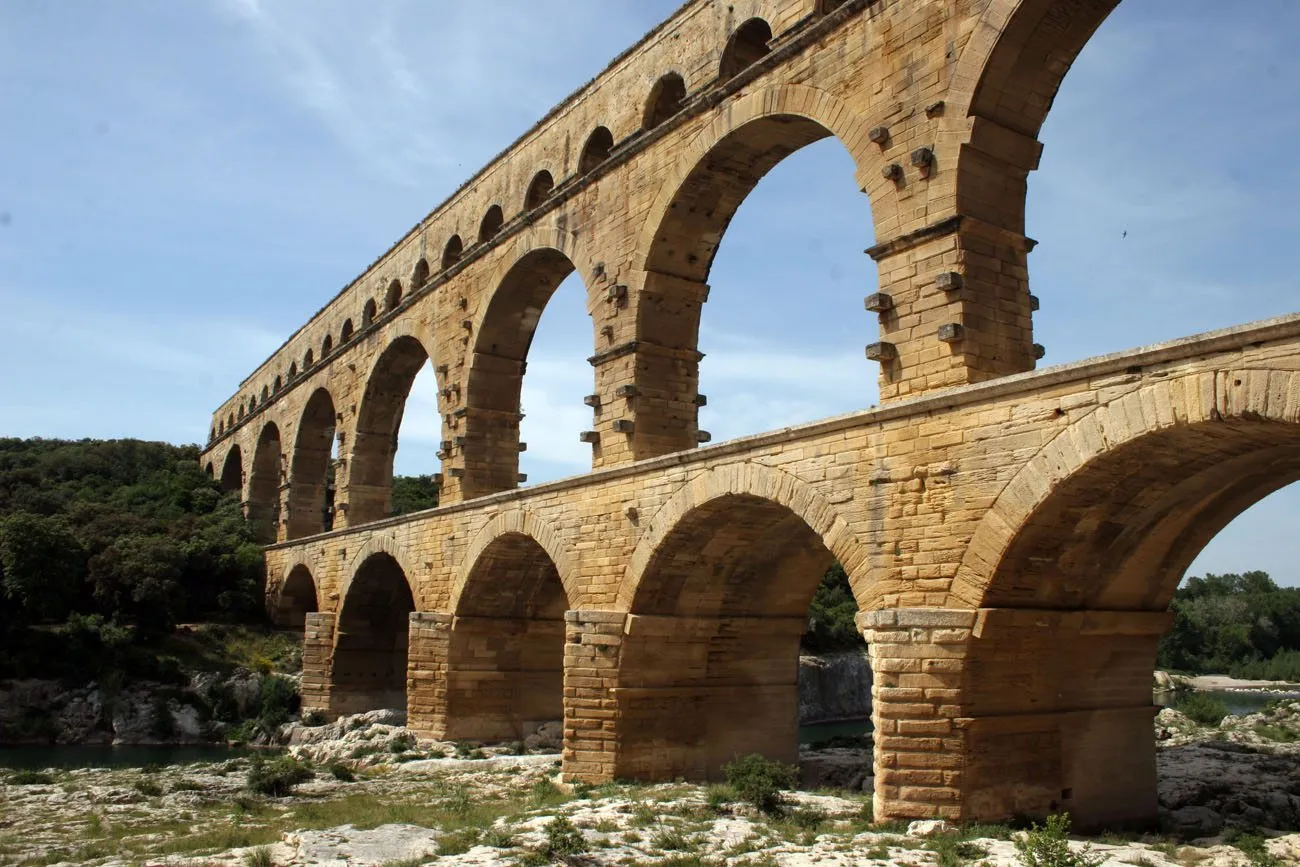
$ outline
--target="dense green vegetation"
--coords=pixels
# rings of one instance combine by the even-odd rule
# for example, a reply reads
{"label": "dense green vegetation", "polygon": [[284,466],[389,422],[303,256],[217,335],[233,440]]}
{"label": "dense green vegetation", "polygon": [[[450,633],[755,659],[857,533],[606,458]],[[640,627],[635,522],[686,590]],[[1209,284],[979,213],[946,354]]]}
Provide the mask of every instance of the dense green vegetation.
{"label": "dense green vegetation", "polygon": [[431,475],[422,475],[418,476],[396,476],[393,481],[392,510],[395,517],[434,508],[438,505],[440,488]]}
{"label": "dense green vegetation", "polygon": [[224,495],[199,467],[197,447],[135,441],[74,441],[0,439],[0,676],[93,677],[110,670],[147,676],[153,651],[139,652],[165,642],[178,623],[197,621],[258,622],[263,619],[261,551],[242,515],[237,495]]}
{"label": "dense green vegetation", "polygon": [[1173,630],[1161,640],[1158,665],[1168,670],[1203,674],[1224,673],[1241,678],[1300,681],[1300,588],[1280,588],[1265,572],[1254,571],[1241,574],[1210,575],[1189,578],[1177,592],[1171,606],[1176,616]]}
{"label": "dense green vegetation", "polygon": [[825,653],[862,648],[865,643],[855,621],[858,607],[851,590],[846,572],[839,563],[835,563],[824,576],[815,594],[809,609],[807,630],[802,639],[803,649],[811,653]]}

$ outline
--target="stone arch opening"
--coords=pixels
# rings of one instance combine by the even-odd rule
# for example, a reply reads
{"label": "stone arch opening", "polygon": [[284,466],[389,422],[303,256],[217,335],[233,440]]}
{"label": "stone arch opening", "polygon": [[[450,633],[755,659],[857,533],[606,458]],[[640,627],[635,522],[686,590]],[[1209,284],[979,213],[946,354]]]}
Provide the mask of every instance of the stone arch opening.
{"label": "stone arch opening", "polygon": [[724,82],[729,80],[770,53],[769,44],[773,37],[772,29],[766,20],[756,17],[743,22],[730,37],[723,51],[719,69],[719,79]]}
{"label": "stone arch opening", "polygon": [[446,269],[459,262],[463,255],[464,245],[461,238],[458,234],[452,236],[448,241],[444,249],[442,260],[442,268]]}
{"label": "stone arch opening", "polygon": [[558,722],[563,716],[564,615],[569,606],[557,567],[540,544],[527,535],[511,531],[492,541],[474,563],[456,605],[448,650],[446,728],[444,738],[489,741],[524,739],[544,724]]}
{"label": "stone arch opening", "polygon": [[478,237],[480,243],[488,242],[498,234],[504,224],[504,216],[500,205],[493,204],[487,211],[481,222]]}
{"label": "stone arch opening", "polygon": [[545,169],[537,173],[530,184],[525,197],[524,207],[525,211],[532,210],[540,206],[550,197],[555,185],[554,180],[550,172]]}
{"label": "stone arch opening", "polygon": [[274,620],[279,627],[300,631],[304,630],[307,614],[318,612],[318,601],[316,585],[310,570],[305,564],[299,564],[292,569],[281,588],[277,599]]}
{"label": "stone arch opening", "polygon": [[310,369],[314,364],[315,360],[313,350],[309,348],[305,352],[303,364],[304,372]]}
{"label": "stone arch opening", "polygon": [[297,361],[291,363],[288,373],[288,381],[291,382],[297,378],[299,371]]}
{"label": "stone arch opening", "polygon": [[229,414],[226,426],[228,430],[234,428],[236,421],[235,413],[233,412]]}
{"label": "stone arch opening", "polygon": [[[744,377],[731,373],[726,391],[709,395],[711,409],[735,437],[771,427],[774,422],[793,424],[869,406],[878,392],[875,373],[862,354],[862,327],[871,327],[860,298],[878,278],[877,271],[861,253],[863,237],[873,232],[871,206],[855,181],[856,162],[839,137],[821,121],[801,115],[775,114],[744,120],[700,152],[677,182],[666,186],[646,235],[643,294],[637,306],[637,342],[661,348],[669,358],[638,377],[638,390],[664,410],[638,414],[634,433],[638,456],[647,457],[697,447],[700,435],[701,381],[701,324],[705,301],[712,298],[731,315],[723,346],[731,351],[769,358],[790,355],[789,368],[825,366],[842,372],[798,385],[807,398],[795,399],[776,382],[763,380],[763,363],[747,363]],[[766,285],[775,296],[787,280],[800,280],[806,300],[801,304],[768,308],[753,304],[751,294]],[[820,332],[819,339],[837,353],[832,361],[824,348],[816,357],[806,356],[807,341],[788,339],[799,325]],[[727,291],[711,293],[709,283],[720,248],[734,238],[727,249],[737,250],[714,280]],[[817,222],[828,204],[837,212],[856,208],[862,219],[826,225]],[[765,403],[769,408],[761,422],[743,426],[740,419]],[[845,388],[842,371],[860,369],[860,386]],[[724,402],[741,389],[749,390],[743,404],[727,408]],[[759,185],[788,159],[791,172],[777,172],[768,185]],[[766,330],[760,351],[752,334]],[[803,208],[812,220],[789,219]],[[741,212],[753,193],[756,207]],[[835,381],[833,389],[819,386],[822,379]],[[775,210],[781,214],[780,227],[770,217]]]}
{"label": "stone arch opening", "polygon": [[603,126],[598,126],[589,136],[580,155],[577,172],[581,175],[591,172],[608,159],[614,147],[614,140],[611,131]]}
{"label": "stone arch opening", "polygon": [[670,72],[661,77],[653,86],[647,101],[643,116],[643,129],[648,131],[657,127],[680,111],[686,101],[686,90],[685,83],[681,75],[675,72]]}
{"label": "stone arch opening", "polygon": [[[1022,513],[1001,515],[1009,528],[982,589],[976,635],[963,647],[960,666],[950,675],[961,688],[960,703],[951,714],[969,720],[962,731],[963,749],[980,758],[965,765],[973,820],[1068,810],[1081,828],[1154,821],[1157,807],[1151,683],[1159,639],[1173,623],[1167,607],[1188,567],[1219,531],[1252,505],[1300,478],[1300,426],[1263,409],[1205,421],[1178,422],[1149,430],[1101,451],[1069,473],[1072,461],[1046,448],[1043,455],[1068,473]],[[1011,754],[997,737],[1010,721],[1038,749]],[[1229,376],[1220,386],[1238,390],[1250,375]]]}
{"label": "stone arch opening", "polygon": [[329,356],[333,350],[333,339],[331,335],[328,334],[323,338],[321,351],[323,359]]}
{"label": "stone arch opening", "polygon": [[287,538],[291,540],[326,532],[333,528],[334,463],[332,459],[336,440],[336,409],[330,393],[325,388],[318,388],[309,399],[299,422],[290,471],[289,515],[286,524]]}
{"label": "stone arch opening", "polygon": [[276,542],[280,517],[280,489],[282,478],[282,453],[280,432],[274,423],[267,423],[259,435],[251,467],[246,515],[256,539],[264,545]]}
{"label": "stone arch opening", "polygon": [[210,480],[216,481],[215,465],[210,461],[205,465],[205,473]]}
{"label": "stone arch opening", "polygon": [[[403,296],[402,284],[397,280],[393,280],[389,285],[385,294],[385,312],[393,312],[400,304]],[[425,266],[427,272],[427,263]]]}
{"label": "stone arch opening", "polygon": [[817,0],[815,7],[815,13],[818,15],[827,15],[834,11],[844,4],[847,0]]}
{"label": "stone arch opening", "polygon": [[410,284],[413,291],[417,291],[421,288],[429,281],[431,274],[430,268],[427,258],[421,257],[417,262],[413,269]]}
{"label": "stone arch opening", "polygon": [[363,307],[362,322],[362,327],[366,328],[373,324],[377,314],[377,305],[374,299],[368,299]]}
{"label": "stone arch opening", "polygon": [[513,265],[492,296],[475,336],[467,384],[462,493],[467,498],[514,488],[519,484],[519,454],[522,388],[529,350],[544,310],[557,288],[575,271],[575,264],[563,253],[549,246],[528,252]]}
{"label": "stone arch opening", "polygon": [[350,715],[381,709],[407,710],[407,670],[410,616],[416,609],[409,580],[396,560],[386,553],[375,553],[363,562],[350,582],[337,622],[331,678],[329,707],[332,716]]}
{"label": "stone arch opening", "polygon": [[344,321],[341,331],[340,338],[340,344],[345,344],[352,340],[354,333],[354,327],[352,319],[349,318]]}
{"label": "stone arch opening", "polygon": [[360,405],[350,457],[346,509],[347,525],[353,526],[390,517],[392,511],[393,463],[398,447],[398,435],[408,397],[416,377],[431,361],[422,343],[414,337],[407,335],[397,338],[386,348],[371,371]]}
{"label": "stone arch opening", "polygon": [[797,760],[799,650],[809,607],[820,582],[836,559],[818,534],[789,508],[757,496],[730,493],[690,509],[666,535],[639,577],[621,651],[617,697],[621,722],[615,776],[646,780],[719,779],[722,766],[737,756],[756,752],[789,763]]}
{"label": "stone arch opening", "polygon": [[233,445],[229,451],[223,464],[220,479],[220,488],[225,493],[242,493],[243,483],[243,466],[241,448],[237,445]]}

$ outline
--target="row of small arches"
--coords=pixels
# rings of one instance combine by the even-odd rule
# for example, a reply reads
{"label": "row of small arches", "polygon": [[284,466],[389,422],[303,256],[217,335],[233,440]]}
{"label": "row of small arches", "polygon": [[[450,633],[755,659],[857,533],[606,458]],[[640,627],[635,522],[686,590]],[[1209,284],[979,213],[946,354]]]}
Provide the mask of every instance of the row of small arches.
{"label": "row of small arches", "polygon": [[[719,82],[728,81],[770,53],[773,33],[767,20],[755,16],[741,24],[729,38],[719,65]],[[642,132],[648,132],[677,114],[685,106],[687,94],[684,78],[675,71],[661,76],[651,90],[643,111]],[[607,126],[598,126],[587,138],[578,160],[577,175],[582,176],[594,171],[610,157],[615,145],[613,134]],[[256,394],[243,401],[209,433],[214,441],[282,389],[285,381],[277,375],[273,386],[262,386],[260,402]],[[525,213],[542,206],[555,190],[556,184],[551,171],[541,170],[534,176],[525,193],[523,208]],[[493,204],[480,222],[477,239],[480,244],[490,242],[505,225],[504,211],[499,204]],[[441,271],[447,271],[463,258],[466,248],[461,234],[452,235],[442,250]],[[396,311],[404,296],[401,280],[393,279],[385,292],[385,313]],[[427,284],[432,274],[428,260],[421,257],[413,270],[410,283],[415,291]],[[378,309],[374,298],[366,300],[361,316],[362,328],[369,327],[377,317]],[[353,318],[347,318],[340,328],[338,347],[345,345],[355,337]],[[817,0],[816,14],[825,15],[842,5],[845,0]],[[320,348],[320,361],[334,352],[335,344],[332,334],[326,334]],[[317,360],[310,347],[303,357],[303,372],[311,368]],[[288,372],[288,382],[298,377],[298,365],[294,361]]]}

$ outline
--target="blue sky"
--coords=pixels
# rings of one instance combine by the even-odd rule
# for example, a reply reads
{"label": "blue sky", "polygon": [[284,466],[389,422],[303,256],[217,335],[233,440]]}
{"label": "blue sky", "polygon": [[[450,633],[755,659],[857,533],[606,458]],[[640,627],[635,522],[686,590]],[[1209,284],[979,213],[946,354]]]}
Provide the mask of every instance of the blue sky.
{"label": "blue sky", "polygon": [[[0,159],[0,435],[203,440],[212,411],[284,338],[471,173],[678,5],[676,0],[486,0],[479,4],[328,0],[114,0],[7,0],[0,7],[0,104],[6,121]],[[1210,0],[1128,0],[1102,29],[1069,74],[1041,136],[1046,152],[1030,188],[1031,281],[1044,306],[1035,323],[1050,365],[1300,309],[1293,252],[1300,216],[1293,203],[1300,167],[1289,151],[1300,136],[1300,58],[1294,51],[1300,7],[1291,0],[1251,0],[1227,14]],[[711,397],[701,421],[717,441],[875,404],[875,368],[862,355],[876,328],[860,301],[875,285],[869,203],[854,187],[852,161],[833,139],[811,146],[782,163],[743,206],[720,249],[702,327],[702,390]],[[590,327],[575,277],[561,287],[541,320],[525,383],[524,470],[536,481],[582,472],[590,457],[576,435],[588,425]],[[1192,571],[1263,570],[1300,585],[1300,491],[1292,487],[1254,507],[1210,545]],[[422,375],[405,416],[398,472],[433,472],[437,433],[431,375]],[[792,292],[807,301],[793,314],[775,300]]]}

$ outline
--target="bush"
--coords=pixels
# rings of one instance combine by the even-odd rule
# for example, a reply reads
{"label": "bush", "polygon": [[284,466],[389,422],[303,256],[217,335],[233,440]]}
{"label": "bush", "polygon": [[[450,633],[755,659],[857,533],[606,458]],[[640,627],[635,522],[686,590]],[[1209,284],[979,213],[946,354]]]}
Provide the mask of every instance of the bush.
{"label": "bush", "polygon": [[294,684],[286,678],[268,676],[263,679],[260,691],[260,704],[258,721],[264,729],[271,731],[288,722],[292,715],[297,712],[301,700]]}
{"label": "bush", "polygon": [[355,774],[350,767],[338,761],[334,761],[327,766],[327,770],[335,780],[348,783],[355,782],[356,778]]}
{"label": "bush", "polygon": [[265,761],[260,755],[253,755],[247,777],[247,787],[253,792],[273,797],[283,797],[289,795],[297,785],[312,779],[314,775],[311,770],[290,756],[283,756],[270,762]]}
{"label": "bush", "polygon": [[416,745],[416,738],[412,735],[408,733],[403,733],[393,738],[389,744],[389,751],[394,754],[399,754],[413,749]]}
{"label": "bush", "polygon": [[587,844],[581,832],[567,817],[560,816],[553,819],[546,827],[546,839],[542,853],[547,857],[552,858],[571,856],[583,854],[588,850]]}
{"label": "bush", "polygon": [[1019,862],[1026,867],[1098,867],[1107,859],[1092,854],[1090,845],[1086,845],[1077,853],[1070,849],[1068,837],[1070,822],[1069,813],[1050,815],[1043,826],[1033,823],[1030,829],[1014,841]]}
{"label": "bush", "polygon": [[796,767],[771,760],[757,754],[750,754],[736,759],[726,765],[723,769],[727,782],[739,798],[766,814],[776,814],[780,812],[782,801],[781,790],[795,788],[798,778],[798,771]]}
{"label": "bush", "polygon": [[10,774],[5,783],[12,785],[19,786],[32,785],[48,785],[54,782],[53,778],[47,773],[28,770],[21,770]]}
{"label": "bush", "polygon": [[162,787],[157,783],[151,780],[146,779],[136,781],[133,786],[137,792],[146,797],[160,797],[163,793]]}
{"label": "bush", "polygon": [[273,867],[274,863],[270,848],[265,846],[261,846],[251,850],[244,855],[244,862],[247,867]]}
{"label": "bush", "polygon": [[304,715],[301,720],[302,725],[308,727],[320,727],[327,724],[327,720],[325,716],[321,711],[313,710]]}
{"label": "bush", "polygon": [[1201,725],[1217,727],[1228,714],[1228,709],[1224,702],[1207,694],[1198,692],[1191,692],[1179,697],[1174,708]]}

